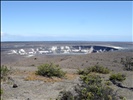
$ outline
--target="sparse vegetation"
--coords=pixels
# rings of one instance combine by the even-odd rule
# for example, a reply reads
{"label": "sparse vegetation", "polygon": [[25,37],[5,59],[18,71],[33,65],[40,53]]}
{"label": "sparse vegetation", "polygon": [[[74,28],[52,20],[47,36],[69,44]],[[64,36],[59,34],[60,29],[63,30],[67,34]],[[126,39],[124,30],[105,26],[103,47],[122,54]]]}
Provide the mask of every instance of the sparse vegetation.
{"label": "sparse vegetation", "polygon": [[0,90],[0,95],[4,94],[3,93],[3,90],[1,88]]}
{"label": "sparse vegetation", "polygon": [[123,74],[119,73],[115,74],[112,74],[109,79],[112,81],[120,81],[121,82],[125,80],[126,78],[127,77]]}
{"label": "sparse vegetation", "polygon": [[35,66],[35,64],[31,64],[31,66]]}
{"label": "sparse vegetation", "polygon": [[55,65],[51,63],[52,64],[45,64],[38,66],[38,71],[36,71],[36,74],[48,77],[54,77],[52,76],[60,77],[64,77],[65,73],[65,72],[62,71],[60,67],[59,69],[59,65]]}
{"label": "sparse vegetation", "polygon": [[63,91],[60,93],[59,98],[58,100],[117,100],[116,95],[111,87],[103,85],[102,82],[102,80],[100,76],[96,75],[95,75],[87,74],[89,75],[85,75],[81,77],[81,85],[77,85],[75,88],[75,93],[73,92],[67,91],[69,92]]}
{"label": "sparse vegetation", "polygon": [[77,74],[78,72],[79,75],[83,75],[87,73],[84,72],[86,71],[82,69],[82,70],[78,68]]}
{"label": "sparse vegetation", "polygon": [[122,58],[121,57],[121,62],[124,66],[124,70],[131,71],[133,71],[133,58],[129,57],[124,58],[126,59]]}
{"label": "sparse vegetation", "polygon": [[105,84],[106,85],[110,86],[112,83],[110,81],[106,81]]}
{"label": "sparse vegetation", "polygon": [[126,97],[120,96],[118,97],[122,100],[127,100]]}
{"label": "sparse vegetation", "polygon": [[78,72],[78,74],[82,75],[86,75],[90,73],[91,72],[102,73],[103,74],[107,74],[111,71],[109,69],[99,65],[95,65],[95,66],[90,67],[86,69],[82,70],[79,69]]}
{"label": "sparse vegetation", "polygon": [[2,65],[0,69],[1,75],[1,79],[2,79],[6,78],[9,72],[9,69],[6,67],[8,66]]}
{"label": "sparse vegetation", "polygon": [[63,90],[65,91],[61,91],[57,99],[55,100],[76,100],[73,98],[75,98],[72,92],[71,91],[67,91]]}
{"label": "sparse vegetation", "polygon": [[112,62],[116,63],[119,61],[115,60]]}

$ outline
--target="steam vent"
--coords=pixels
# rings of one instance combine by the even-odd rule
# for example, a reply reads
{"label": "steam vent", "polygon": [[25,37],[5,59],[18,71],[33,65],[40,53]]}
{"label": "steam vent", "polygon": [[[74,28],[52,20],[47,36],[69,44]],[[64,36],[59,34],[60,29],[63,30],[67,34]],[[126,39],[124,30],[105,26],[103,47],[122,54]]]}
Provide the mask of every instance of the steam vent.
{"label": "steam vent", "polygon": [[22,49],[22,47],[11,49],[6,52],[9,54],[15,54],[20,55],[31,56],[43,54],[46,55],[52,55],[67,54],[85,54],[96,53],[111,52],[117,50],[122,49],[121,47],[109,46],[81,46],[83,45],[79,46],[70,46],[64,45],[66,46],[45,46],[35,47],[31,47],[27,48],[29,47],[23,47]]}

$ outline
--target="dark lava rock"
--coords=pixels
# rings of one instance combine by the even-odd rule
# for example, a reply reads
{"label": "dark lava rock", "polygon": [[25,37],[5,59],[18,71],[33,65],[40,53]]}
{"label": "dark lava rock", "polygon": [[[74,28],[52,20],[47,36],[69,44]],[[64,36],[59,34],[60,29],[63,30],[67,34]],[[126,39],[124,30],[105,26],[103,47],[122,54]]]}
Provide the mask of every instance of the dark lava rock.
{"label": "dark lava rock", "polygon": [[17,88],[19,86],[17,84],[13,84],[13,88]]}

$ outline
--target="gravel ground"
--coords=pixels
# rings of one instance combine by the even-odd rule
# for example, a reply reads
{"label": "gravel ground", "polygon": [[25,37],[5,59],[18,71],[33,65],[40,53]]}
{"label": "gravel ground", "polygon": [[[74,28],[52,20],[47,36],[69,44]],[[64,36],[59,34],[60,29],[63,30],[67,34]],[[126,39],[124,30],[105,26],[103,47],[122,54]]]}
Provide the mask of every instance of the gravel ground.
{"label": "gravel ground", "polygon": [[[133,57],[133,52],[120,52],[115,52],[95,53],[91,54],[83,55],[49,55],[45,55],[29,57],[22,57],[15,55],[8,55],[2,54],[1,57],[1,65],[5,65],[11,69],[12,73],[8,76],[8,80],[5,82],[1,82],[1,88],[5,91],[2,95],[3,100],[51,100],[49,99],[55,100],[59,94],[60,91],[65,90],[73,90],[73,87],[77,84],[79,84],[79,75],[75,74],[78,68],[82,69],[88,67],[92,66],[96,64],[103,65],[101,66],[107,67],[113,71],[114,72],[120,72],[126,74],[126,78],[127,78],[122,84],[128,87],[133,87],[133,72],[129,71],[123,71],[123,66],[120,62],[121,58],[129,57]],[[67,78],[61,79],[53,79],[35,80],[28,80],[27,82],[26,77],[33,74],[31,74],[31,73],[37,70],[37,66],[41,64],[47,63],[51,62],[55,64],[59,64],[62,69],[63,70],[67,72],[68,76]],[[114,85],[113,86],[114,89],[119,90],[117,94],[122,95],[128,99],[126,100],[133,100],[133,91],[124,88],[120,88]],[[13,84],[17,84],[19,86],[16,88],[12,88]],[[104,77],[108,77],[110,76],[106,76]]]}

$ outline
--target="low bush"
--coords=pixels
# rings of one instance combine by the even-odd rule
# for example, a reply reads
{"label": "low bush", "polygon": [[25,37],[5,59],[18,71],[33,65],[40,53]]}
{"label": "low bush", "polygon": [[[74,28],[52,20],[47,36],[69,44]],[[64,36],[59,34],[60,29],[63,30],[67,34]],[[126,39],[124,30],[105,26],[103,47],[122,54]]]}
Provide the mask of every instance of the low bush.
{"label": "low bush", "polygon": [[86,75],[90,73],[91,72],[102,73],[103,74],[107,74],[111,71],[109,69],[99,65],[94,65],[96,66],[93,66],[83,70],[78,70],[78,74],[82,75]]}
{"label": "low bush", "polygon": [[124,70],[131,71],[133,71],[133,58],[129,57],[124,58],[126,59],[122,58],[121,57],[121,62],[124,66]]}
{"label": "low bush", "polygon": [[61,91],[57,99],[55,100],[76,100],[73,98],[75,98],[72,92],[71,91],[67,91],[63,90],[65,91]]}
{"label": "low bush", "polygon": [[0,95],[4,94],[3,93],[3,90],[1,88],[0,90]]}
{"label": "low bush", "polygon": [[112,86],[112,82],[110,81],[106,81],[105,84],[106,85],[110,86],[111,84]]}
{"label": "low bush", "polygon": [[82,75],[86,74],[85,70],[78,69],[77,73],[80,75]]}
{"label": "low bush", "polygon": [[8,73],[9,73],[9,69],[6,67],[8,66],[2,65],[0,69],[1,77],[2,80],[3,78],[7,77]]}
{"label": "low bush", "polygon": [[94,75],[88,74],[90,75],[85,75],[80,77],[82,82],[88,85],[93,85],[91,84],[96,85],[102,85],[100,84],[101,82],[102,81],[100,76],[98,75]]}
{"label": "low bush", "polygon": [[121,82],[125,80],[126,78],[127,77],[123,74],[119,73],[115,74],[112,74],[109,79],[112,81],[120,81]]}
{"label": "low bush", "polygon": [[120,100],[127,100],[126,97],[120,96],[119,95]]}
{"label": "low bush", "polygon": [[109,69],[108,68],[104,68],[103,66],[96,65],[88,69],[89,70],[92,72],[95,72],[104,74],[108,74],[109,73]]}
{"label": "low bush", "polygon": [[102,99],[107,100],[111,100],[111,99],[115,100],[116,98],[113,92],[113,89],[108,86],[106,86],[102,84],[102,80],[100,76],[96,75],[85,75],[81,77],[82,84],[80,88],[76,90],[79,94],[79,100],[81,99],[94,100],[104,100]]}
{"label": "low bush", "polygon": [[56,76],[57,77],[64,77],[65,73],[65,72],[62,71],[60,67],[59,69],[59,65],[55,65],[51,63],[52,64],[45,64],[38,66],[38,71],[37,69],[36,74],[43,76],[50,77]]}
{"label": "low bush", "polygon": [[[113,89],[108,86],[102,84],[102,80],[100,76],[96,75],[85,75],[81,77],[81,85],[77,85],[75,88],[75,93],[73,92],[67,91],[69,92],[63,91],[65,92],[61,92],[62,94],[58,100],[117,100],[116,94],[115,94]],[[68,98],[70,97],[73,99]]]}

